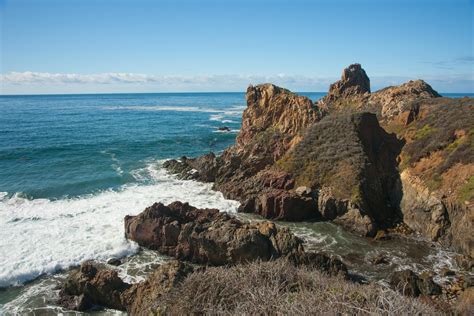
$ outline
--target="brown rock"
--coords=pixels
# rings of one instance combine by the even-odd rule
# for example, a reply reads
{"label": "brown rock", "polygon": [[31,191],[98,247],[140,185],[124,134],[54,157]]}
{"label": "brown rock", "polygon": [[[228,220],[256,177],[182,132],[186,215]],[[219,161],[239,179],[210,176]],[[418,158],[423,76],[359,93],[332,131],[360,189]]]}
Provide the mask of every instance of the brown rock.
{"label": "brown rock", "polygon": [[266,218],[272,219],[292,221],[298,221],[315,219],[319,219],[320,215],[317,210],[317,202],[311,198],[300,196],[300,195],[283,190],[272,190],[274,191],[267,192],[260,195],[255,202],[255,208],[254,212]]}
{"label": "brown rock", "polygon": [[104,306],[119,310],[125,310],[126,307],[121,298],[122,293],[128,289],[130,285],[122,281],[118,276],[117,272],[112,270],[106,270],[101,268],[97,265],[90,261],[83,262],[79,269],[71,272],[66,281],[63,288],[60,292],[60,297],[59,304],[69,309],[83,311],[88,309],[95,305]]}
{"label": "brown rock", "polygon": [[362,68],[360,64],[353,64],[348,67],[344,69],[340,80],[330,85],[328,95],[324,98],[324,102],[329,102],[334,101],[341,98],[345,98],[362,94],[366,93],[370,93],[370,80],[365,72]]}
{"label": "brown rock", "polygon": [[394,272],[390,277],[390,283],[393,287],[404,295],[416,297],[420,295],[437,295],[441,294],[441,288],[437,284],[433,282],[432,277],[426,274],[419,276],[410,270],[406,270]]}
{"label": "brown rock", "polygon": [[174,260],[160,266],[143,282],[134,285],[123,294],[123,299],[126,303],[127,307],[127,312],[131,315],[145,315],[154,314],[158,307],[154,305],[159,297],[170,290],[175,287],[187,277],[190,273],[194,272],[194,268],[190,265],[176,260]]}
{"label": "brown rock", "polygon": [[[197,209],[186,203],[175,202],[167,206],[160,203],[156,203],[137,216],[126,216],[125,221],[125,231],[126,237],[145,247],[159,251],[164,254],[183,260],[214,265],[232,264],[256,260],[266,260],[286,255],[293,252],[302,251],[302,242],[287,229],[279,228],[268,230],[263,229],[260,224],[246,224],[226,214],[214,209]],[[270,236],[261,232],[271,232]]]}
{"label": "brown rock", "polygon": [[273,129],[284,135],[296,136],[300,133],[308,126],[319,118],[319,112],[310,99],[306,97],[297,95],[286,89],[281,88],[271,84],[264,84],[255,86],[249,86],[246,93],[247,107],[243,113],[242,122],[242,127],[237,139],[237,148],[241,149],[245,148],[247,144],[251,143],[258,134],[269,129]]}

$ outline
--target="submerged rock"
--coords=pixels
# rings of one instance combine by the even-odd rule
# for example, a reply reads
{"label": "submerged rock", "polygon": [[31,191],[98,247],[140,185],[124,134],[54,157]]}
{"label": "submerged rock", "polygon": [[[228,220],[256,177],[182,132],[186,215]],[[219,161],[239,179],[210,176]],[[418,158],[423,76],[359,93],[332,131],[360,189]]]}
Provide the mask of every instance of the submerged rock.
{"label": "submerged rock", "polygon": [[291,233],[288,228],[278,228],[272,223],[263,223],[247,224],[225,213],[221,213],[216,209],[198,209],[186,203],[174,202],[167,206],[160,203],[156,203],[138,215],[125,217],[125,237],[135,241],[140,245],[179,259],[199,263],[214,265],[232,264],[256,260],[268,260],[288,255],[290,253],[303,251],[302,241]]}

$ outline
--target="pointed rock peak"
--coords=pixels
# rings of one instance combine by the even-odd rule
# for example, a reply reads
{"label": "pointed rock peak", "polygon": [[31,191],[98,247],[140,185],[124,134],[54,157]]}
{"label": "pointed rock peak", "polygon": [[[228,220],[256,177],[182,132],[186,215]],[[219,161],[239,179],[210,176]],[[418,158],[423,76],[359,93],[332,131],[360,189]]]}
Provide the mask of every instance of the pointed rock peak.
{"label": "pointed rock peak", "polygon": [[342,97],[346,97],[356,95],[367,93],[370,93],[370,80],[365,71],[360,64],[353,64],[348,67],[344,69],[340,80],[330,85],[329,91],[327,97],[327,101],[332,101]]}

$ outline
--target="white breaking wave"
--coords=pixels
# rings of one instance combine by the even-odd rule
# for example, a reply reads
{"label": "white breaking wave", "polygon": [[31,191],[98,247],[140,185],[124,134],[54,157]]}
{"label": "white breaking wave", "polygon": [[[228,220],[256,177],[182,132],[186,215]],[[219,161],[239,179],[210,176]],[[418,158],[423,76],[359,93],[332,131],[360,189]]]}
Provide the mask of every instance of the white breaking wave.
{"label": "white breaking wave", "polygon": [[74,266],[87,259],[106,260],[112,257],[121,257],[134,254],[139,248],[136,243],[124,239],[124,216],[137,214],[155,202],[169,203],[178,200],[200,207],[218,208],[222,211],[235,212],[239,204],[235,201],[225,199],[222,194],[211,189],[211,184],[179,180],[160,169],[160,163],[155,162],[133,174],[139,181],[141,177],[153,180],[151,185],[127,185],[118,191],[106,191],[93,195],[57,200],[39,199],[29,200],[16,195],[9,198],[3,191],[0,196],[0,287],[20,284],[46,273],[51,273]]}

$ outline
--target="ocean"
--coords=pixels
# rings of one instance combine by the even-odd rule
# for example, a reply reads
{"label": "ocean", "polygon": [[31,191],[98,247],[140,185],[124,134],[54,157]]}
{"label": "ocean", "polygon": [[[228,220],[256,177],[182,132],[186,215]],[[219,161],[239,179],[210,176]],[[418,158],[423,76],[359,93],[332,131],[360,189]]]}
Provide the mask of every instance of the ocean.
{"label": "ocean", "polygon": [[[88,259],[106,260],[110,258],[127,258],[121,272],[123,277],[132,282],[142,280],[150,262],[158,263],[166,259],[153,252],[141,251],[135,243],[125,240],[123,229],[123,216],[136,214],[155,202],[169,203],[176,200],[185,201],[197,207],[211,207],[230,212],[236,212],[238,202],[224,199],[221,193],[213,191],[210,184],[179,180],[165,172],[160,166],[164,160],[184,156],[196,156],[210,152],[220,153],[234,142],[241,125],[241,116],[245,106],[245,93],[164,93],[156,94],[40,95],[36,96],[0,96],[0,289],[0,311],[15,313],[56,310],[48,299],[64,276],[64,271]],[[367,270],[367,256],[378,251],[384,251],[397,258],[397,264],[421,268],[438,260],[455,269],[448,252],[441,252],[409,242],[399,245],[387,243],[377,248],[364,239],[352,235],[329,223],[307,223],[295,224],[281,223],[289,226],[307,241],[307,248],[342,254],[351,252],[357,245],[360,258],[354,260],[354,269]],[[321,98],[325,93],[300,93],[314,100]],[[230,130],[221,132],[218,128],[226,126]],[[384,271],[368,271],[375,276]],[[465,96],[451,93],[450,97]]]}

